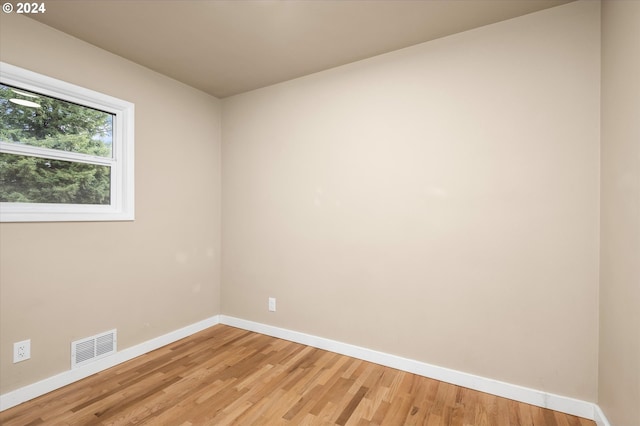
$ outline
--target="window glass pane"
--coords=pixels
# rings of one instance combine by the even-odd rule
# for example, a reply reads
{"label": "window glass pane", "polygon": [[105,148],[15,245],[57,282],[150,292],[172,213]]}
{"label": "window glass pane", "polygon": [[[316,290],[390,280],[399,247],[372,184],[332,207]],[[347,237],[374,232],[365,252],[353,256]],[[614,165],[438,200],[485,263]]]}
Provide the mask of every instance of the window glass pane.
{"label": "window glass pane", "polygon": [[110,201],[110,166],[97,165],[48,159],[37,157],[0,153],[0,202],[45,203],[84,204],[97,204],[108,205]]}
{"label": "window glass pane", "polygon": [[54,98],[0,84],[0,140],[10,142],[104,157],[112,157],[113,115],[108,113]]}

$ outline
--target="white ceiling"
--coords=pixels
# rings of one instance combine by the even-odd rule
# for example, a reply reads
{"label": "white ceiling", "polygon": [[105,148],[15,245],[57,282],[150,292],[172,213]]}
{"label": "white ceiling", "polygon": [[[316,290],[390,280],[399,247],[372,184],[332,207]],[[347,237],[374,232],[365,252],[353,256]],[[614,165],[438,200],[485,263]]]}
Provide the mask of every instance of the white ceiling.
{"label": "white ceiling", "polygon": [[132,1],[106,0],[58,0],[46,2],[46,13],[30,17],[50,26],[216,96],[222,98],[459,32],[566,3],[573,0],[281,0],[216,0],[136,0]]}

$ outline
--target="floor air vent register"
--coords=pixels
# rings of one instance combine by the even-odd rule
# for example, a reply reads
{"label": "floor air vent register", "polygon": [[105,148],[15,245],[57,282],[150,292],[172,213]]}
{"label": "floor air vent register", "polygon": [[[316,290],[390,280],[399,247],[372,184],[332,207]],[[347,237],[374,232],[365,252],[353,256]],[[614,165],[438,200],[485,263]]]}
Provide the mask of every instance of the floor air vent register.
{"label": "floor air vent register", "polygon": [[71,368],[76,368],[105,357],[115,353],[117,349],[117,330],[115,329],[100,334],[78,340],[71,343]]}

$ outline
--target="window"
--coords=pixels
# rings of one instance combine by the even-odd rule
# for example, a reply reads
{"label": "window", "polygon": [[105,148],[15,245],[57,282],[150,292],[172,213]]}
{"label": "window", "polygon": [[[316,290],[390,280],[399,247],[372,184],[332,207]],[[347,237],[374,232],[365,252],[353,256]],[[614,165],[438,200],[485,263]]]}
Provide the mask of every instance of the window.
{"label": "window", "polygon": [[133,220],[134,216],[134,150],[133,129],[134,107],[131,103],[0,62],[0,221],[6,222],[51,221],[90,221]]}

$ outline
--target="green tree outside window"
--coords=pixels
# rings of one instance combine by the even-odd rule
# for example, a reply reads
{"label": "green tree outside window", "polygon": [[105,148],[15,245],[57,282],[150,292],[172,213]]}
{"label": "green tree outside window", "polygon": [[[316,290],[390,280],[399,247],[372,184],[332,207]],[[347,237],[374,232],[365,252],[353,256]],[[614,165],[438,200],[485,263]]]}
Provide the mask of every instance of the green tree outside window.
{"label": "green tree outside window", "polygon": [[[0,84],[0,141],[2,142],[99,157],[112,157],[113,118],[112,114],[49,97]],[[90,204],[110,204],[110,166],[80,161],[47,158],[46,154],[38,153],[26,155],[2,152],[0,156],[0,202]]]}

